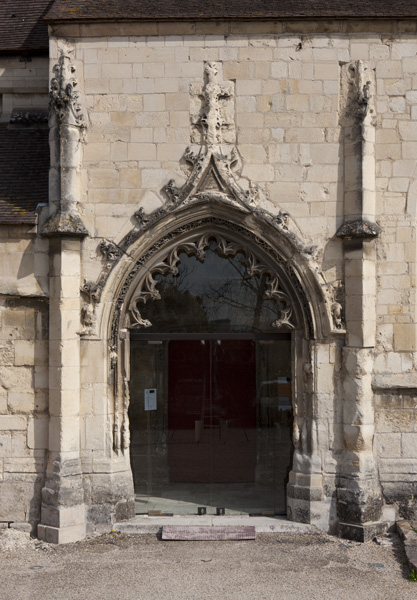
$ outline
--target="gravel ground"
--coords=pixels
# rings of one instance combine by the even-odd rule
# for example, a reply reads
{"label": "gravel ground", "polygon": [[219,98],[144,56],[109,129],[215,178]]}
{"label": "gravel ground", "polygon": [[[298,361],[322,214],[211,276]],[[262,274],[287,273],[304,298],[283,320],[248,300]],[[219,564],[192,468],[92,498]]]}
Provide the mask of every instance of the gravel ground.
{"label": "gravel ground", "polygon": [[402,544],[396,534],[365,544],[353,543],[320,533],[308,534],[258,534],[256,541],[222,542],[164,542],[153,535],[129,535],[113,533],[71,544],[54,546],[22,538],[21,548],[0,550],[0,600],[37,600],[42,597],[51,600],[119,600],[181,600],[316,600],[389,600],[417,600],[417,583],[409,582]]}

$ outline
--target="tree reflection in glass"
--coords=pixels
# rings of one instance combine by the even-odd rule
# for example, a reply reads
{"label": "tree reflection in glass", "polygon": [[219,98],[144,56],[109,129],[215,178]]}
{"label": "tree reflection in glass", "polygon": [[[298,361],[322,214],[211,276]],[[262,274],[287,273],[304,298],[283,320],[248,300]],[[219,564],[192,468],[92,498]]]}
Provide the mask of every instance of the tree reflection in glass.
{"label": "tree reflection in glass", "polygon": [[184,252],[179,254],[178,275],[158,275],[154,278],[159,282],[157,286],[162,300],[150,301],[141,309],[142,317],[151,320],[152,326],[148,331],[167,332],[273,332],[272,323],[277,317],[278,307],[274,300],[264,299],[266,277],[246,277],[245,256],[239,252],[233,257],[221,257],[216,252],[216,242],[212,241],[202,264],[194,257],[190,257]]}

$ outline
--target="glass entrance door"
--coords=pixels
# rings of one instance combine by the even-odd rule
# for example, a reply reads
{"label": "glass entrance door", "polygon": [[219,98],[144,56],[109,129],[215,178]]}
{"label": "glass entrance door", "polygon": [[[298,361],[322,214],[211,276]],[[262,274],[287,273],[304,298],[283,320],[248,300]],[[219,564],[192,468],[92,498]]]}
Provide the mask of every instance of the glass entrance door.
{"label": "glass entrance door", "polygon": [[198,507],[205,507],[208,513],[216,513],[216,508],[224,508],[227,514],[285,513],[285,487],[291,459],[291,415],[290,338],[282,335],[272,339],[244,339],[243,335],[229,339],[213,336],[190,339],[144,339],[132,340],[131,371],[131,405],[129,413],[131,425],[131,460],[135,486],[137,513],[156,511],[177,514],[197,514]]}

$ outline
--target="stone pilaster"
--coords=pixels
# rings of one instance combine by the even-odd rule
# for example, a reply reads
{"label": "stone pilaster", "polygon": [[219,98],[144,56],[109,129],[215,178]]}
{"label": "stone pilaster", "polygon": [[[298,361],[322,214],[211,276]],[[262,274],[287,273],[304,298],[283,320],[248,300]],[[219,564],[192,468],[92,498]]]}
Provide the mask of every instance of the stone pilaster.
{"label": "stone pilaster", "polygon": [[294,452],[292,470],[289,474],[289,481],[287,487],[287,515],[290,520],[313,524],[325,531],[333,530],[332,500],[325,496],[323,472],[323,456],[329,446],[328,431],[322,408],[334,394],[334,366],[329,359],[329,347],[328,342],[310,341],[295,339],[294,343],[295,347],[295,394],[293,398],[294,427],[293,434]]}
{"label": "stone pilaster", "polygon": [[336,235],[344,241],[345,275],[345,289],[346,345],[343,351],[343,434],[344,450],[337,496],[337,507],[340,534],[344,537],[364,541],[372,537],[381,526],[380,521],[382,505],[382,498],[379,486],[373,452],[374,424],[374,405],[372,385],[373,360],[376,326],[376,260],[375,239],[380,231],[375,222],[375,137],[374,72],[360,60],[347,66],[342,76],[351,79],[345,119],[346,140],[345,145],[345,222]]}
{"label": "stone pilaster", "polygon": [[50,93],[51,105],[50,128],[51,161],[50,180],[50,206],[51,216],[42,228],[41,235],[50,238],[50,260],[49,283],[50,292],[49,347],[49,450],[45,485],[42,492],[41,522],[38,527],[38,537],[55,543],[72,542],[86,535],[86,522],[80,453],[80,333],[81,241],[88,233],[78,212],[78,205],[80,193],[80,172],[83,132],[86,124],[80,105],[71,48],[63,47],[58,62],[54,65]]}
{"label": "stone pilaster", "polygon": [[38,527],[39,538],[55,543],[70,542],[84,537],[86,530],[80,455],[80,342],[79,336],[80,322],[80,238],[52,238],[50,244],[50,298],[49,351],[49,456],[45,486],[42,491],[41,523]]}

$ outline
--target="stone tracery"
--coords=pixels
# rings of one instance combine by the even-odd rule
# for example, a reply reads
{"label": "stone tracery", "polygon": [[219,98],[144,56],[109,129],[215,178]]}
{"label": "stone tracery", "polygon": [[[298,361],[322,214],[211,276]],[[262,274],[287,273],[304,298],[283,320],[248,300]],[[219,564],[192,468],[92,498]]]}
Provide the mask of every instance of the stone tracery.
{"label": "stone tracery", "polygon": [[244,277],[257,277],[266,276],[264,298],[273,300],[277,305],[277,318],[271,325],[277,329],[284,327],[294,328],[293,317],[293,310],[289,297],[282,289],[277,275],[273,273],[270,268],[260,262],[251,251],[242,245],[228,241],[218,234],[204,234],[193,242],[180,243],[171,250],[165,258],[150,269],[146,274],[140,286],[129,303],[129,327],[134,328],[146,328],[153,325],[150,321],[142,317],[139,306],[141,304],[145,304],[150,300],[159,300],[161,296],[157,288],[158,280],[154,279],[156,275],[177,275],[181,251],[190,256],[195,256],[198,261],[204,262],[206,253],[212,240],[216,240],[216,252],[222,257],[233,257],[240,253],[244,255],[245,272]]}

